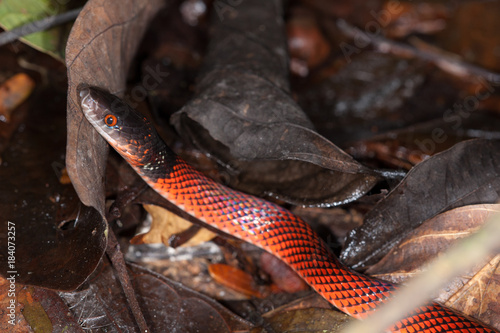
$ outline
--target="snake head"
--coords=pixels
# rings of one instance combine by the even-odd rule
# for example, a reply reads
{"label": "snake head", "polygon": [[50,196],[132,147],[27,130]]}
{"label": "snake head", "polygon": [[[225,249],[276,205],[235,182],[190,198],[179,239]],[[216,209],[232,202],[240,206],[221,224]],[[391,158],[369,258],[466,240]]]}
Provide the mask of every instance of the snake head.
{"label": "snake head", "polygon": [[147,153],[150,145],[155,142],[157,134],[149,120],[122,100],[114,95],[102,89],[81,84],[77,89],[79,104],[86,118],[106,141],[132,165],[141,165],[148,163],[149,157]]}

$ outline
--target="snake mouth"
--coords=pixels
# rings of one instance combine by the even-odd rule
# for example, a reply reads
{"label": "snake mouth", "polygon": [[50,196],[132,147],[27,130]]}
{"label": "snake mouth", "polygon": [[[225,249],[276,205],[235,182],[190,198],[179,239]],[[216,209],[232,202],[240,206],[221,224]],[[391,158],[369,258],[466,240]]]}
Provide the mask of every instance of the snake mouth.
{"label": "snake mouth", "polygon": [[81,100],[81,99],[90,94],[90,86],[87,84],[83,83],[79,85],[78,85],[76,89],[77,91],[77,95],[79,96],[80,102]]}
{"label": "snake mouth", "polygon": [[113,114],[122,118],[126,116],[128,112],[125,103],[120,100],[119,98],[102,89],[90,86],[86,84],[80,84],[77,88],[78,103],[87,119],[103,119],[106,114]]}
{"label": "snake mouth", "polygon": [[98,91],[95,89],[91,88],[87,85],[81,85],[77,87],[78,103],[85,117],[90,123],[108,143],[114,146],[119,146],[119,133],[116,129],[110,128],[105,125],[103,120],[105,115],[109,110],[101,103],[102,99],[96,95]]}

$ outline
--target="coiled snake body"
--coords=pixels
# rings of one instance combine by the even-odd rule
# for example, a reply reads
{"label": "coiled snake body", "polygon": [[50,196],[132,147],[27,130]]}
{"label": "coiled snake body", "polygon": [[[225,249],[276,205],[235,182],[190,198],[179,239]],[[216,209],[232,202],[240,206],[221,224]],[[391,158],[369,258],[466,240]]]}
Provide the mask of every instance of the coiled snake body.
{"label": "coiled snake body", "polygon": [[[341,264],[324,243],[307,224],[284,208],[256,197],[242,193],[215,182],[194,169],[173,153],[162,140],[147,119],[116,97],[100,89],[82,86],[79,90],[80,105],[87,119],[110,144],[135,170],[147,183],[161,195],[174,204],[199,220],[221,231],[253,244],[278,257],[291,267],[313,288],[338,309],[356,318],[363,318],[375,309],[377,305],[387,300],[396,288],[391,284],[353,271]],[[388,331],[395,332],[444,332],[451,333],[496,332],[482,324],[437,303],[432,302],[416,309],[404,319],[394,324]]]}

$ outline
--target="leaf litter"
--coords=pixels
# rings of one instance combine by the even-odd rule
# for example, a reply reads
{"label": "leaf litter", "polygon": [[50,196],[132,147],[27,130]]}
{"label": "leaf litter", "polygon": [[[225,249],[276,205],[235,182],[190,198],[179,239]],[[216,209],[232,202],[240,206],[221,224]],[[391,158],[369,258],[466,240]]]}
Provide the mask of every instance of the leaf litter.
{"label": "leaf litter", "polygon": [[[267,2],[265,15],[236,2],[213,10],[213,29],[202,69],[196,81],[182,74],[185,68],[193,73],[200,59],[188,50],[200,41],[190,36],[192,45],[181,50],[171,43],[142,66],[132,60],[149,23],[163,5],[160,1],[143,4],[124,3],[119,6],[96,0],[91,0],[76,22],[67,50],[69,89],[66,163],[73,186],[84,204],[94,208],[84,209],[69,190],[70,207],[82,207],[78,220],[66,208],[54,213],[49,203],[43,211],[59,217],[35,227],[19,226],[33,231],[31,239],[39,242],[47,239],[41,228],[50,226],[55,234],[78,235],[57,240],[54,254],[58,259],[49,266],[48,275],[28,262],[19,264],[35,274],[18,282],[60,290],[74,289],[94,270],[104,250],[105,216],[114,221],[112,226],[126,245],[144,211],[133,203],[142,195],[136,193],[127,197],[123,188],[117,217],[110,218],[110,193],[120,193],[119,189],[107,187],[106,203],[104,185],[107,146],[82,119],[75,103],[75,88],[81,81],[97,85],[119,94],[126,92],[126,79],[151,74],[151,67],[164,76],[160,77],[167,85],[147,91],[144,98],[152,101],[153,117],[165,125],[154,106],[166,105],[169,113],[179,110],[171,120],[182,139],[170,128],[164,130],[175,150],[194,158],[208,152],[217,164],[201,159],[201,167],[216,178],[240,189],[300,205],[328,206],[352,202],[337,209],[355,211],[357,215],[365,215],[365,224],[350,233],[342,257],[355,267],[365,269],[374,264],[369,272],[402,279],[421,267],[420,258],[434,256],[439,252],[415,252],[413,259],[401,259],[402,252],[439,249],[450,241],[473,231],[459,222],[482,221],[470,209],[495,204],[497,199],[495,159],[498,142],[489,139],[498,137],[494,124],[496,113],[494,83],[489,95],[476,96],[477,86],[467,86],[423,61],[398,56],[390,52],[383,56],[366,47],[350,59],[369,73],[372,68],[379,78],[393,78],[354,86],[359,98],[387,91],[385,111],[369,118],[370,102],[356,114],[357,120],[377,119],[376,128],[349,121],[350,114],[336,116],[343,134],[328,132],[328,124],[335,124],[335,119],[322,118],[321,108],[311,109],[318,101],[334,110],[342,104],[352,106],[357,99],[342,91],[342,82],[335,85],[336,98],[325,101],[329,91],[327,83],[320,94],[305,96],[300,84],[322,83],[346,66],[346,57],[334,49],[341,42],[352,42],[330,23],[332,13],[361,27],[373,19],[371,11],[389,10],[382,2],[373,7],[361,2],[330,4],[308,1],[293,6],[307,6],[308,10],[294,10],[295,15],[315,15],[319,22],[309,34],[323,48],[315,61],[298,60],[307,68],[307,76],[292,77],[290,88],[284,33],[281,2]],[[215,331],[233,328],[249,329],[252,325],[240,318],[246,318],[263,331],[269,322],[278,330],[302,325],[279,315],[267,322],[261,315],[270,306],[256,307],[247,302],[242,306],[254,310],[226,316],[224,308],[208,304],[203,296],[191,295],[193,302],[170,295],[164,298],[185,307],[185,316],[175,317],[175,311],[151,294],[160,289],[162,278],[142,270],[146,280],[140,280],[136,266],[130,270],[138,300],[151,327],[169,328],[169,317],[187,321],[203,312],[220,318],[212,324]],[[73,299],[66,293],[46,294],[48,299],[58,300],[58,310],[45,304],[31,308],[38,314],[43,308],[54,325],[55,314],[71,304],[74,324],[101,329],[113,327],[135,329],[134,319],[110,272],[101,266],[79,290],[87,292]],[[467,274],[453,281],[440,299],[498,327],[497,299],[491,298],[498,286],[498,256],[493,256]],[[443,153],[435,138],[432,124],[426,134],[437,144],[431,153],[414,144],[409,152],[418,157],[405,164],[387,164],[371,149],[385,150],[389,141],[380,141],[375,145],[364,144],[376,135],[388,133],[394,156],[405,145],[390,132],[404,126],[408,134],[412,127],[442,117],[449,108],[459,135],[446,134]],[[445,20],[448,30],[467,21],[464,17],[453,20],[453,10],[430,6],[430,14],[419,12],[412,24],[397,30],[403,16],[398,17],[387,30],[389,36],[401,38],[423,31],[422,27],[437,28],[426,31],[431,35],[444,31],[435,20]],[[412,169],[405,179],[384,179],[374,170],[388,166],[397,172],[401,168]],[[362,143],[362,165],[324,137],[347,149],[357,140]],[[443,227],[443,220],[458,222],[450,230],[423,236],[414,236],[426,230],[424,226]],[[455,101],[462,102],[475,95],[477,102],[473,111],[453,107]],[[329,229],[344,234],[350,218],[330,224]],[[10,219],[28,219],[40,212],[16,210]],[[495,69],[490,56],[467,59]],[[295,316],[313,317],[322,315],[317,309],[307,312],[299,307]],[[471,113],[481,120],[471,129],[456,119],[469,120]],[[396,227],[396,239],[391,238],[388,222],[412,222]],[[38,165],[17,161],[9,167],[28,170]],[[414,85],[394,89],[389,83],[398,79]],[[41,191],[31,198],[23,192],[18,196],[32,203],[43,195]],[[326,216],[344,218],[342,213],[323,209]],[[207,19],[200,15],[189,25],[204,25]],[[48,168],[45,174],[28,171],[34,178],[48,179]],[[138,90],[131,86],[127,101],[133,102]],[[317,327],[332,327],[335,319],[327,319]],[[329,232],[324,236],[342,243],[343,238]],[[486,139],[456,143],[477,135]],[[175,13],[181,1],[166,6]],[[372,59],[380,59],[384,66],[369,65]],[[412,46],[426,47],[423,43],[407,40]],[[14,131],[21,124],[13,113]],[[455,52],[466,52],[468,40]],[[325,42],[331,44],[333,52],[325,53]],[[155,199],[155,205],[168,207],[168,203]],[[256,15],[264,23],[251,26]],[[110,294],[104,289],[112,285],[118,288]],[[121,178],[127,174],[120,168],[115,176]],[[4,172],[1,179],[18,179]],[[474,4],[473,10],[481,11],[481,4]],[[391,192],[377,204],[372,203],[385,196],[386,190]],[[408,263],[410,267],[398,266],[398,261]],[[89,302],[90,295],[102,305]],[[322,209],[314,208],[314,215],[321,214]],[[57,176],[49,184],[56,184],[61,177]],[[407,72],[400,66],[390,64],[406,64]],[[311,29],[306,24],[295,29]],[[105,310],[116,308],[111,316]],[[10,162],[9,152],[2,156]],[[29,290],[36,294],[44,289]],[[412,72],[414,66],[423,70]]]}

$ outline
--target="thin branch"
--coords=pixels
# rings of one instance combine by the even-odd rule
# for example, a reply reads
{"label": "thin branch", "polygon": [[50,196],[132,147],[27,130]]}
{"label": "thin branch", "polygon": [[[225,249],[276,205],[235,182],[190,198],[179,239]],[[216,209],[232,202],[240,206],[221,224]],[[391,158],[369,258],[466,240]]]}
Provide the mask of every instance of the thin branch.
{"label": "thin branch", "polygon": [[356,321],[346,329],[342,333],[378,333],[383,332],[389,327],[420,305],[425,304],[446,282],[462,273],[479,261],[485,258],[492,253],[500,252],[500,244],[499,240],[500,230],[500,214],[497,213],[491,217],[483,227],[476,233],[460,242],[449,251],[431,263],[427,271],[413,279],[404,287],[400,289],[388,303],[381,305],[374,315],[370,316],[364,321]]}
{"label": "thin branch", "polygon": [[28,23],[20,27],[15,28],[11,30],[0,33],[0,46],[5,45],[27,35],[37,32],[44,31],[53,27],[76,19],[82,8],[77,8],[64,13],[42,19],[41,20]]}
{"label": "thin branch", "polygon": [[430,61],[443,70],[457,76],[463,77],[466,76],[479,76],[492,83],[500,84],[500,74],[488,70],[461,60],[457,57],[445,54],[442,52],[435,52],[428,50],[421,50],[406,44],[394,41],[386,38],[380,35],[367,33],[341,19],[337,20],[337,27],[347,36],[354,39],[359,39],[365,42],[367,41],[375,47],[381,52],[390,53],[401,56],[410,57],[414,57]]}

